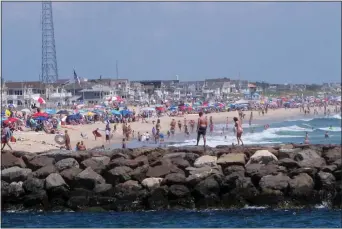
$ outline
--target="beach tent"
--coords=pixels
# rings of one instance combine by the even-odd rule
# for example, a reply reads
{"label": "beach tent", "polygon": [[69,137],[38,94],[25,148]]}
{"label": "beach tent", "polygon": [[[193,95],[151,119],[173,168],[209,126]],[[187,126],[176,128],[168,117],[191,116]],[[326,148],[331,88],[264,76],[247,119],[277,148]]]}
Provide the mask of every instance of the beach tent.
{"label": "beach tent", "polygon": [[46,113],[41,112],[37,113],[36,113],[32,115],[33,118],[40,117],[46,117],[50,116]]}
{"label": "beach tent", "polygon": [[69,112],[66,110],[61,110],[56,113],[58,114],[62,114],[69,115]]}
{"label": "beach tent", "polygon": [[45,112],[48,114],[56,114],[56,110],[54,109],[45,109]]}
{"label": "beach tent", "polygon": [[132,114],[132,112],[128,110],[121,110],[120,113],[124,116]]}
{"label": "beach tent", "polygon": [[121,115],[120,111],[114,110],[113,110],[110,112],[114,115]]}
{"label": "beach tent", "polygon": [[245,100],[242,99],[237,101],[233,104],[246,104],[250,103],[246,100]]}

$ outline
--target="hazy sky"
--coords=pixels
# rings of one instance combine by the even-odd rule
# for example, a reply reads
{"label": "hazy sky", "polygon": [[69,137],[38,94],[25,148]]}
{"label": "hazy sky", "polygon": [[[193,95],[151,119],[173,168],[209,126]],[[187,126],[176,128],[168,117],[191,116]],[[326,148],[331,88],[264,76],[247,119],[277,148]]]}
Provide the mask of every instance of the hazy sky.
{"label": "hazy sky", "polygon": [[[341,82],[341,3],[254,3],[212,2],[192,3],[170,2],[144,3],[86,2],[74,3],[54,2],[53,9],[59,78],[71,78],[74,66],[78,75],[86,78],[109,77],[116,77],[115,61],[119,60],[119,77],[132,80],[173,79],[178,75],[180,80],[202,80],[206,78],[229,77],[237,80],[240,71],[241,78],[252,81],[259,80],[282,83],[318,83],[330,81]],[[4,2],[2,10],[2,74],[5,80],[37,80],[41,70],[41,3],[35,2],[26,3]]]}

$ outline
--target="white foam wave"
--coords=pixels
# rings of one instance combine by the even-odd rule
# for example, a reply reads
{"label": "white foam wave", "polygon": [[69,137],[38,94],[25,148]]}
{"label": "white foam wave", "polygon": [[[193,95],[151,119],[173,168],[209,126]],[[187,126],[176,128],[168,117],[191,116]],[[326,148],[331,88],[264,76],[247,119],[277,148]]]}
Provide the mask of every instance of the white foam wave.
{"label": "white foam wave", "polygon": [[311,132],[314,130],[307,128],[303,128],[296,125],[292,126],[284,127],[274,128],[270,128],[265,131],[267,131],[271,133],[284,132]]}
{"label": "white foam wave", "polygon": [[335,127],[329,128],[331,127],[327,127],[323,128],[317,128],[317,129],[325,131],[334,132],[341,132],[341,127]]}
{"label": "white foam wave", "polygon": [[319,205],[315,205],[315,208],[318,209],[324,209],[329,207],[329,206],[328,202],[324,201],[320,204]]}
{"label": "white foam wave", "polygon": [[261,209],[265,209],[268,207],[264,206],[252,206],[246,205],[245,204],[244,209],[257,209],[255,210]]}
{"label": "white foam wave", "polygon": [[336,114],[331,117],[332,118],[337,119],[341,119],[341,114]]}

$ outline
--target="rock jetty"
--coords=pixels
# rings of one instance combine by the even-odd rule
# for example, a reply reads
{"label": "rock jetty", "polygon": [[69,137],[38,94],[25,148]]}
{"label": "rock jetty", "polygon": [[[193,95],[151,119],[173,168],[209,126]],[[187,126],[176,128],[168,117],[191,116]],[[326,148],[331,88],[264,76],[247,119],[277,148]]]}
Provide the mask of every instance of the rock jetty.
{"label": "rock jetty", "polygon": [[86,211],[125,211],[183,209],[238,208],[247,205],[276,207],[307,207],[326,202],[332,208],[341,208],[342,182],[341,145],[297,145],[289,144],[273,146],[219,146],[215,148],[187,147],[120,149],[105,150],[97,149],[81,152],[54,150],[35,154],[15,151],[3,151],[1,155],[1,192],[2,210],[41,210],[48,211],[63,210]]}

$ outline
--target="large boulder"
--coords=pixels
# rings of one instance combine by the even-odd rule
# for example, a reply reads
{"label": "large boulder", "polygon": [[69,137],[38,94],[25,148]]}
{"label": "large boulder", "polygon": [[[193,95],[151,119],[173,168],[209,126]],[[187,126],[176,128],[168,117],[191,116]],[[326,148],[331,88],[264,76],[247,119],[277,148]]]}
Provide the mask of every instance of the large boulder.
{"label": "large boulder", "polygon": [[308,167],[320,169],[322,167],[326,165],[325,160],[321,157],[313,150],[310,149],[306,149],[296,153],[294,157],[294,160],[298,162],[298,164],[302,167]]}
{"label": "large boulder", "polygon": [[157,188],[158,188],[163,180],[163,178],[159,178],[151,177],[145,179],[141,182],[142,186],[150,190]]}
{"label": "large boulder", "polygon": [[194,163],[194,167],[198,167],[197,168],[205,166],[216,166],[217,158],[218,157],[214,156],[213,156],[206,155],[202,156],[196,159]]}
{"label": "large boulder", "polygon": [[121,167],[116,167],[106,172],[105,177],[107,183],[114,185],[114,186],[120,183],[127,181],[131,179],[130,173],[133,171],[131,168],[124,166],[119,166]]}
{"label": "large boulder", "polygon": [[277,157],[273,154],[267,150],[257,150],[250,158],[250,159],[247,164],[262,164],[266,165],[270,163],[270,162],[274,162],[278,161]]}
{"label": "large boulder", "polygon": [[45,156],[35,156],[31,159],[32,158],[27,158],[27,160],[25,160],[26,157],[24,157],[24,159],[26,163],[27,167],[33,170],[34,171],[39,169],[43,167],[48,165],[52,165],[55,164],[55,160],[56,159]]}
{"label": "large boulder", "polygon": [[176,158],[171,158],[172,163],[178,167],[179,168],[184,169],[190,166],[190,163],[186,160],[181,157],[174,157]]}
{"label": "large boulder", "polygon": [[318,171],[318,169],[310,167],[303,167],[299,168],[293,169],[289,171],[289,176],[292,177],[293,177],[302,173],[306,173],[307,174],[314,179],[315,178]]}
{"label": "large boulder", "polygon": [[225,168],[224,167],[223,173],[225,176],[229,175],[233,173],[236,173],[245,174],[245,170],[244,166],[234,165],[230,166],[229,166]]}
{"label": "large boulder", "polygon": [[302,173],[298,175],[293,177],[289,182],[290,191],[291,195],[297,197],[306,199],[307,197],[310,198],[311,196],[309,195],[313,192],[314,186],[314,182],[312,178],[306,173]]}
{"label": "large boulder", "polygon": [[190,193],[190,191],[186,186],[178,184],[174,184],[169,187],[169,194],[171,197],[172,199],[172,197],[177,198],[182,198],[188,196]]}
{"label": "large boulder", "polygon": [[21,168],[17,166],[9,168],[8,168],[1,171],[1,179],[10,183],[12,182],[25,181],[32,172],[32,170],[31,169]]}
{"label": "large boulder", "polygon": [[205,197],[208,196],[213,193],[214,194],[219,194],[220,190],[220,188],[219,184],[214,178],[210,177],[208,177],[208,178],[204,180],[199,182],[195,187],[194,189],[195,193],[195,197],[197,195],[201,197]]}
{"label": "large boulder", "polygon": [[275,190],[286,191],[288,187],[290,179],[289,177],[281,173],[277,174],[279,175],[267,175],[261,178],[260,182],[259,183],[260,188],[264,191],[265,190]]}
{"label": "large boulder", "polygon": [[73,168],[79,168],[79,163],[73,158],[65,158],[67,159],[63,159],[59,161],[55,164],[56,168],[60,171],[62,171],[66,169]]}
{"label": "large boulder", "polygon": [[58,171],[55,165],[48,165],[46,166],[45,166],[39,169],[32,173],[33,176],[38,178],[40,179],[44,179],[49,175],[52,173],[56,173]]}
{"label": "large boulder", "polygon": [[335,148],[327,150],[326,152],[323,152],[322,156],[326,161],[328,164],[332,164],[333,163],[337,160],[340,159],[341,161],[341,147],[335,147]]}
{"label": "large boulder", "polygon": [[232,165],[237,165],[244,166],[246,162],[246,158],[245,154],[241,153],[230,153],[232,154],[227,154],[223,155],[217,160],[217,164],[222,166],[222,168],[225,168]]}
{"label": "large boulder", "polygon": [[83,171],[81,170],[83,169],[77,168],[69,168],[71,169],[66,169],[61,172],[60,174],[62,177],[70,187],[77,185],[76,180],[76,176]]}
{"label": "large boulder", "polygon": [[163,184],[165,184],[169,186],[175,184],[182,184],[186,183],[186,178],[183,174],[177,173],[170,173],[172,174],[168,174],[164,179],[162,183]]}
{"label": "large boulder", "polygon": [[95,188],[94,187],[98,184],[102,184],[105,183],[105,179],[100,175],[95,172],[89,167],[88,167],[76,176],[75,180],[79,185],[79,187],[85,188],[90,190]]}
{"label": "large boulder", "polygon": [[332,173],[336,170],[337,170],[337,165],[333,164],[329,164],[331,165],[327,165],[322,168],[321,171],[325,172]]}
{"label": "large boulder", "polygon": [[21,158],[15,157],[12,153],[8,153],[8,152],[6,153],[2,153],[1,156],[1,168],[2,170],[8,168],[16,166],[18,167],[25,168],[26,166],[24,162]]}
{"label": "large boulder", "polygon": [[61,176],[61,175],[57,173],[53,173],[49,175],[45,180],[45,187],[47,190],[62,186],[67,186],[67,185],[64,180]]}
{"label": "large boulder", "polygon": [[184,159],[188,161],[191,165],[193,165],[197,158],[201,157],[197,154],[189,152],[187,152]]}
{"label": "large boulder", "polygon": [[23,187],[27,194],[28,193],[36,193],[44,189],[44,180],[35,178],[30,178],[23,182]]}
{"label": "large boulder", "polygon": [[76,159],[78,163],[80,163],[85,160],[91,157],[92,155],[92,153],[91,152],[83,151],[77,151],[59,150],[50,150],[49,152],[41,154],[39,155],[42,156],[52,158],[56,161],[60,161],[60,160],[68,158],[72,158]]}
{"label": "large boulder", "polygon": [[298,168],[300,167],[298,163],[299,162],[294,161],[293,159],[287,158],[282,158],[284,159],[280,159],[278,162],[278,165],[283,166],[289,169],[293,169]]}
{"label": "large boulder", "polygon": [[153,167],[149,167],[149,168],[146,174],[147,177],[164,177],[171,172],[171,164],[165,163],[160,164],[162,165],[158,165]]}
{"label": "large boulder", "polygon": [[24,207],[28,208],[45,209],[47,208],[49,203],[48,200],[48,196],[45,190],[40,190],[36,192],[35,192],[25,195],[23,199],[23,203]]}
{"label": "large boulder", "polygon": [[186,169],[190,172],[190,174],[186,179],[186,183],[191,186],[194,186],[201,181],[205,179],[211,175],[216,174],[222,174],[222,172],[216,167],[211,167],[205,166],[200,168],[196,168],[190,167]]}
{"label": "large boulder", "polygon": [[276,175],[279,173],[286,173],[286,168],[282,166],[280,166],[273,164],[264,165],[262,164],[248,164],[250,165],[246,165],[246,176],[251,177],[252,181],[256,186],[258,185],[261,178],[267,175]]}
{"label": "large boulder", "polygon": [[139,165],[143,165],[144,164],[139,164],[139,162],[134,160],[122,158],[119,158],[115,159],[111,161],[110,162],[107,166],[108,171],[109,170],[112,169],[116,167],[123,166],[129,167],[133,169],[137,168]]}
{"label": "large boulder", "polygon": [[[10,197],[16,197],[16,198],[24,195],[25,194],[25,190],[23,188],[23,182],[21,181],[17,182],[14,182],[10,183],[8,189],[8,193]],[[15,199],[14,201],[16,201]]]}
{"label": "large boulder", "polygon": [[149,168],[149,166],[148,165],[144,165],[142,166],[137,168],[130,172],[131,179],[134,180],[141,182],[146,178],[146,174]]}
{"label": "large boulder", "polygon": [[105,194],[109,192],[111,189],[112,191],[113,186],[110,184],[102,183],[100,184],[96,184],[96,185],[93,190],[96,194]]}
{"label": "large boulder", "polygon": [[321,171],[317,174],[317,185],[319,189],[332,190],[334,190],[336,181],[335,177],[330,173],[325,172]]}
{"label": "large boulder", "polygon": [[101,174],[105,171],[106,167],[109,163],[110,162],[110,158],[106,156],[102,156],[100,157],[93,157],[85,160],[81,162],[81,167],[85,169],[85,168],[89,167],[93,169],[96,173]]}

